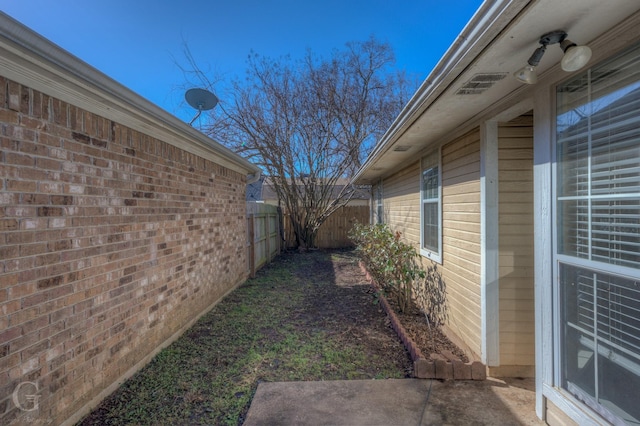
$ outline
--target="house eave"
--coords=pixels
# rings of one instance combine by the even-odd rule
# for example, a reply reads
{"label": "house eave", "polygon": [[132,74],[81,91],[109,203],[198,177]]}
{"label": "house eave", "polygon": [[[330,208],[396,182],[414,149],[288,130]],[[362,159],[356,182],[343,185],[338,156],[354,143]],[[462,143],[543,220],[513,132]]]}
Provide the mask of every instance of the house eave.
{"label": "house eave", "polygon": [[445,90],[453,84],[474,60],[512,20],[516,16],[529,4],[531,0],[488,0],[483,3],[424,81],[380,140],[363,165],[357,172],[353,179],[355,184],[370,184],[383,173],[372,171],[373,165],[389,151],[392,147],[415,122],[421,116],[438,100]]}
{"label": "house eave", "polygon": [[[352,180],[356,184],[370,184],[393,174],[403,167],[413,163],[423,155],[450,139],[454,135],[477,126],[488,111],[519,100],[523,102],[531,98],[543,85],[523,85],[512,77],[513,72],[522,67],[539,44],[540,35],[553,30],[564,29],[575,43],[588,44],[640,9],[640,3],[627,0],[616,0],[605,3],[598,0],[583,0],[558,7],[556,0],[486,0],[381,139]],[[560,69],[561,49],[550,46],[537,69],[540,82],[548,75],[556,79],[571,76]],[[478,75],[502,75],[501,79],[479,94],[463,94],[460,90]]]}
{"label": "house eave", "polygon": [[0,75],[18,83],[111,120],[152,137],[157,138],[191,153],[215,162],[239,173],[256,175],[261,171],[258,167],[149,101],[89,65],[16,21],[0,11]]}

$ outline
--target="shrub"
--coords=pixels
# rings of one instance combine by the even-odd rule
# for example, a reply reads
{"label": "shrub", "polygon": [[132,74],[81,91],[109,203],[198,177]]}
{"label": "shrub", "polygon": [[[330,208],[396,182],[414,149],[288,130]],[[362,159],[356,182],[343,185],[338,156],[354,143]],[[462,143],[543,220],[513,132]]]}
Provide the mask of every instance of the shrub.
{"label": "shrub", "polygon": [[413,289],[426,277],[426,271],[420,267],[417,261],[418,255],[414,247],[401,241],[401,232],[392,232],[387,224],[364,225],[356,223],[348,235],[355,242],[357,252],[375,281],[383,290],[386,295],[395,299],[401,312],[406,312],[413,300],[413,295],[419,293]]}

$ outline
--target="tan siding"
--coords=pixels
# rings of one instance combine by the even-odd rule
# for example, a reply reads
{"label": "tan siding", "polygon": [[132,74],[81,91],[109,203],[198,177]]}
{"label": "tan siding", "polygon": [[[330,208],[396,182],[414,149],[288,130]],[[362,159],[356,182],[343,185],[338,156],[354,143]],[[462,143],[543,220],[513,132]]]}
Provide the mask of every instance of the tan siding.
{"label": "tan siding", "polygon": [[533,140],[532,115],[519,117],[516,122],[501,124],[499,128],[498,162],[499,188],[499,251],[500,279],[500,366],[533,366],[535,353],[533,240],[534,234],[532,213],[533,209]]}
{"label": "tan siding", "polygon": [[479,242],[479,236],[475,233],[476,227],[477,229],[478,224],[473,222],[469,222],[457,221],[449,220],[449,224],[453,226],[452,227],[443,231],[444,235],[449,235],[455,232],[468,232],[475,236]]}
{"label": "tan siding", "polygon": [[[449,314],[448,330],[456,334],[457,339],[462,341],[463,349],[472,351],[472,356],[478,356],[481,350],[480,319],[480,156],[479,131],[475,131],[441,148],[442,164],[443,263],[439,268],[446,283]],[[394,230],[401,231],[406,241],[419,248],[420,238],[420,162],[416,161],[392,176],[383,180],[385,222]],[[432,266],[431,260],[423,259],[424,267]]]}
{"label": "tan siding", "polygon": [[551,426],[577,426],[578,424],[569,417],[562,409],[557,406],[550,400],[546,399],[546,414],[545,412],[546,423]]}
{"label": "tan siding", "polygon": [[419,189],[420,181],[420,162],[417,161],[389,178],[383,180],[383,191],[384,201],[385,223],[388,223],[393,230],[401,232],[404,240],[419,249],[420,239],[420,193]]}
{"label": "tan siding", "polygon": [[443,259],[442,267],[443,277],[446,284],[449,313],[449,327],[477,355],[481,353],[480,264],[480,146],[479,132],[476,130],[442,147],[442,161]]}

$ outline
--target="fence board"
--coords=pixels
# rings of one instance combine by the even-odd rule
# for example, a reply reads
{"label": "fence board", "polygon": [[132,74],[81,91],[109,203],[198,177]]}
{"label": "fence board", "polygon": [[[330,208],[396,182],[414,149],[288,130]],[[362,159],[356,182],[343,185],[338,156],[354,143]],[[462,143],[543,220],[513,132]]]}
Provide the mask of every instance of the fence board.
{"label": "fence board", "polygon": [[274,258],[281,251],[281,230],[280,209],[276,206],[266,204],[249,202],[247,205],[247,248],[248,270],[252,277],[263,266]]}
{"label": "fence board", "polygon": [[[344,248],[353,247],[353,242],[348,238],[348,233],[356,221],[363,224],[369,224],[370,213],[369,206],[344,206],[335,211],[321,226],[316,237],[316,246],[319,248]],[[285,242],[287,247],[295,247],[295,237],[288,213],[284,213],[283,225]]]}

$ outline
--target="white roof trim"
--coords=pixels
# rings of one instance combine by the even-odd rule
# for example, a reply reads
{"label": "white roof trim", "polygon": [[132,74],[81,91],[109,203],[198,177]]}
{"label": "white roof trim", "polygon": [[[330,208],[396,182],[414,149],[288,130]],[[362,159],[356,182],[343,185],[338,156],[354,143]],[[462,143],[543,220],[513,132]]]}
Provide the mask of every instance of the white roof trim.
{"label": "white roof trim", "polygon": [[21,84],[121,124],[238,172],[246,174],[256,174],[261,171],[258,167],[190,126],[186,123],[117,82],[21,24],[0,11],[0,75]]}

